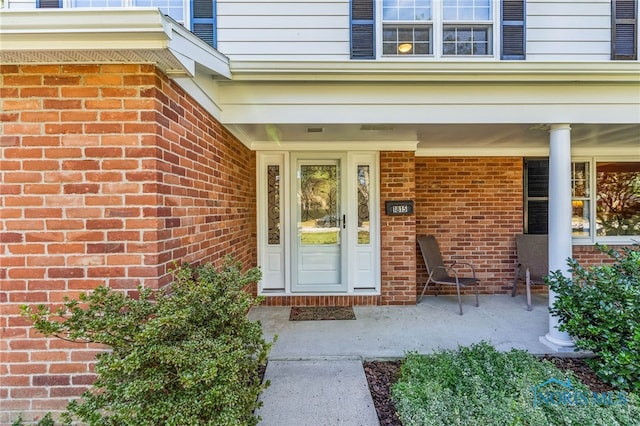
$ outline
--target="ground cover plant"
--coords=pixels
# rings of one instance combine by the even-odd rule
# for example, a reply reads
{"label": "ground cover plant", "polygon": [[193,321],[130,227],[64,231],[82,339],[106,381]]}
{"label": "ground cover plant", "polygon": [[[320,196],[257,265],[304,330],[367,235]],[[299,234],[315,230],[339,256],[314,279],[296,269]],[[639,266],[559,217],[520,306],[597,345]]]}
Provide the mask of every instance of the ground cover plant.
{"label": "ground cover plant", "polygon": [[[640,400],[635,394],[623,392],[593,393],[575,376],[569,372],[560,370],[548,361],[538,359],[524,351],[499,352],[488,343],[482,342],[478,344],[449,351],[441,351],[430,355],[408,354],[402,364],[400,378],[392,388],[392,396],[399,418],[404,426],[417,425],[567,425],[571,424],[588,425],[636,425],[640,414]],[[549,383],[550,378],[563,382],[570,381],[570,389],[556,383]]]}
{"label": "ground cover plant", "polygon": [[613,263],[584,268],[575,260],[569,260],[571,277],[565,277],[557,271],[548,276],[547,282],[552,290],[556,292],[557,298],[550,311],[561,319],[560,330],[567,331],[575,340],[578,348],[594,352],[598,356],[589,361],[591,366],[601,378],[619,389],[630,390],[640,394],[640,251],[637,245],[632,248],[625,248],[620,252],[602,247],[600,248],[612,258]]}
{"label": "ground cover plant", "polygon": [[137,298],[102,286],[76,300],[66,300],[63,306],[54,313],[44,306],[33,308],[23,306],[23,314],[33,320],[35,328],[44,334],[74,341],[96,343],[108,346],[109,350],[98,356],[96,367],[97,379],[92,388],[68,406],[62,421],[69,423],[76,418],[90,425],[255,425],[258,421],[252,414],[259,404],[257,396],[269,384],[262,384],[257,369],[265,363],[271,344],[263,340],[260,323],[248,321],[247,311],[259,301],[244,290],[247,285],[261,279],[257,267],[243,273],[240,265],[228,260],[219,270],[210,264],[195,268],[184,266],[174,271],[174,281],[167,289],[156,291],[140,288]]}

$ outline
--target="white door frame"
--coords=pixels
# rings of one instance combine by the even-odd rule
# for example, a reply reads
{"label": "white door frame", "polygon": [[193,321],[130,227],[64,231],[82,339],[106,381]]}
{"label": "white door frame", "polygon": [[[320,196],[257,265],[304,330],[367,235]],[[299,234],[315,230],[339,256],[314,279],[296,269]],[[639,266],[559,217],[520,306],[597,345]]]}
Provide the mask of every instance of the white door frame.
{"label": "white door frame", "polygon": [[[363,151],[339,152],[301,152],[267,151],[257,153],[257,239],[258,265],[262,271],[262,279],[258,286],[258,295],[271,295],[322,296],[333,295],[360,295],[364,296],[380,294],[380,226],[379,181],[379,152]],[[297,226],[294,208],[297,208],[295,175],[296,163],[299,158],[308,159],[318,159],[343,158],[341,166],[343,173],[342,189],[346,203],[343,207],[347,220],[347,226],[343,233],[344,242],[342,262],[343,266],[343,278],[346,282],[345,290],[338,292],[292,292],[292,272],[295,262],[292,262],[292,256],[296,256],[292,239],[296,238]],[[359,169],[366,169],[370,177],[368,206],[369,212],[368,235],[369,239],[365,244],[358,240],[359,233],[363,228],[358,229],[358,183],[357,174]],[[269,183],[266,172],[270,169],[279,171],[278,183],[279,221],[277,225],[268,219]],[[272,231],[279,233],[279,241],[269,241],[269,225]]]}

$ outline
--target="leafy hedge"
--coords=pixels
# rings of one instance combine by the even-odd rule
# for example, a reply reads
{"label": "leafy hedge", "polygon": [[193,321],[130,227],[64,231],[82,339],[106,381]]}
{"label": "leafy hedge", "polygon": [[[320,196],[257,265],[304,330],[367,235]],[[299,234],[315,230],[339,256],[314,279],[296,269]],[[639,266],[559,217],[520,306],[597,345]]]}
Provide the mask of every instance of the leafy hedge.
{"label": "leafy hedge", "polygon": [[560,330],[567,332],[576,339],[576,346],[581,349],[592,351],[598,356],[588,361],[600,378],[620,389],[640,391],[640,251],[636,245],[634,248],[625,248],[620,252],[604,247],[600,248],[613,259],[613,263],[584,268],[575,260],[570,260],[569,265],[572,278],[563,277],[558,271],[551,274],[546,281],[557,294],[557,298],[550,311],[561,319]]}
{"label": "leafy hedge", "polygon": [[258,406],[258,395],[267,385],[262,385],[256,371],[259,365],[264,365],[271,344],[263,339],[260,323],[248,321],[247,312],[258,301],[242,289],[261,278],[257,268],[241,273],[241,265],[228,261],[219,270],[211,265],[195,268],[184,266],[175,271],[173,284],[166,290],[139,289],[139,296],[135,298],[102,286],[76,300],[66,300],[63,306],[53,314],[44,306],[33,309],[23,305],[23,314],[33,320],[36,329],[46,335],[77,341],[107,345],[111,349],[99,355],[96,366],[97,379],[94,385],[77,400],[70,403],[63,418],[66,424],[77,418],[91,425],[256,425],[258,420],[253,413]]}
{"label": "leafy hedge", "polygon": [[611,396],[612,405],[599,405],[572,396],[568,402],[577,400],[578,404],[548,403],[536,404],[536,392],[562,390],[544,383],[553,378],[563,381],[569,379],[572,385],[571,394],[590,399],[591,393],[574,375],[560,370],[548,361],[543,361],[521,350],[515,350],[505,353],[499,352],[485,341],[478,344],[449,351],[441,351],[431,355],[408,353],[402,365],[400,379],[392,388],[392,395],[396,409],[404,426],[505,425],[636,425],[640,415],[640,400],[636,395],[624,393],[617,399]]}

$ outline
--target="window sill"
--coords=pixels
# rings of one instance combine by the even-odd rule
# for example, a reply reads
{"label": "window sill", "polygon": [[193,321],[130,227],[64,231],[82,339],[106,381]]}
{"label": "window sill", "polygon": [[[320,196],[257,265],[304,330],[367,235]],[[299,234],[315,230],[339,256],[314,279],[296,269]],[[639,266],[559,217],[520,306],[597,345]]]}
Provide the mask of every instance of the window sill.
{"label": "window sill", "polygon": [[596,240],[580,238],[578,239],[576,238],[572,239],[572,246],[593,246],[597,245],[618,246],[630,246],[636,244],[640,244],[640,236],[632,236],[627,238],[613,238],[603,239],[601,238]]}

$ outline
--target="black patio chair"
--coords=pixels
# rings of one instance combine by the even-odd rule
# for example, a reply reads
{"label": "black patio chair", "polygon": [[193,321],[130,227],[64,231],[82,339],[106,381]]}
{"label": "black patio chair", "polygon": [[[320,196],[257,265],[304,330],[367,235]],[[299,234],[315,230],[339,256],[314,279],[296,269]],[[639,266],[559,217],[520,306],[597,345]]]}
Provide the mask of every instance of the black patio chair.
{"label": "black patio chair", "polygon": [[[443,260],[439,245],[436,239],[433,235],[424,235],[418,237],[418,242],[427,271],[429,275],[419,299],[420,303],[428,286],[431,283],[439,285],[435,296],[437,296],[442,285],[455,285],[457,293],[460,315],[464,315],[463,314],[460,292],[460,287],[475,286],[476,307],[479,306],[478,288],[479,280],[476,276],[475,267],[469,263],[453,261],[447,266]],[[459,267],[464,267],[471,270],[472,277],[464,277],[458,274]]]}

